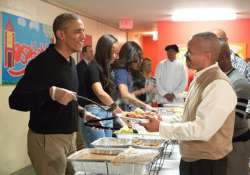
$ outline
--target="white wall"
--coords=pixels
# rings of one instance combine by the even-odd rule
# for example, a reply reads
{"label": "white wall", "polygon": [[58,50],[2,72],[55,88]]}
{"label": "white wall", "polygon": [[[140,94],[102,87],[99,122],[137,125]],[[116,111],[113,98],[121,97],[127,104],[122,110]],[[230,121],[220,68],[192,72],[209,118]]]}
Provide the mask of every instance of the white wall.
{"label": "white wall", "polygon": [[[29,114],[27,113],[11,110],[9,109],[8,104],[8,97],[15,86],[0,85],[0,130],[1,128],[0,137],[0,175],[7,175],[20,169],[30,164],[29,157],[28,159],[26,144],[27,140],[26,135],[27,135],[28,127]],[[3,11],[20,16],[44,23],[52,26],[53,19],[58,15],[66,11],[57,7],[51,5],[39,0],[0,0],[0,11]],[[119,41],[123,42],[126,41],[126,33],[103,24],[84,17],[83,18],[86,29],[86,33],[92,35],[93,44],[94,48],[98,39],[101,35],[106,33],[110,33],[117,37]],[[1,48],[0,50],[0,67],[2,59]],[[0,46],[2,46],[2,40],[0,40]],[[1,78],[1,71],[0,76]],[[0,33],[1,36],[1,30]]]}

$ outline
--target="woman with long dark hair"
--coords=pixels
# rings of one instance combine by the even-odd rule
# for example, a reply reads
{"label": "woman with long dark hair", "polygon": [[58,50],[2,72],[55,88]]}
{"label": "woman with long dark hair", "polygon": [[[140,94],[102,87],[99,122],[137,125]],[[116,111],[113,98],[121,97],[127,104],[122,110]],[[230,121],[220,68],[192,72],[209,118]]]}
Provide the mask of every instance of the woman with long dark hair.
{"label": "woman with long dark hair", "polygon": [[149,105],[148,105],[137,98],[135,96],[132,92],[133,92],[133,79],[131,73],[132,65],[135,63],[139,65],[141,64],[142,58],[142,50],[138,44],[132,41],[127,41],[122,47],[119,53],[119,59],[114,62],[113,68],[115,76],[115,81],[118,87],[118,89],[120,93],[121,101],[121,105],[123,110],[132,110],[133,108],[131,104],[138,107],[143,107],[141,108],[152,110],[153,108]]}
{"label": "woman with long dark hair", "polygon": [[[91,103],[85,106],[85,109],[101,119],[109,117],[112,117],[112,113],[105,110],[102,108],[107,108],[111,107],[114,109],[113,113],[118,113],[122,111],[115,103],[113,99],[116,96],[113,96],[116,88],[111,73],[111,65],[118,57],[119,46],[116,38],[110,34],[106,34],[101,37],[98,41],[96,47],[95,59],[89,65],[87,69],[87,77],[86,81],[87,85],[87,97],[92,100],[102,105],[104,107],[101,107],[95,104]],[[112,137],[112,130],[97,130],[93,128],[84,125],[84,121],[82,118],[80,122],[80,127],[81,133],[83,137],[87,147],[91,147],[90,143],[102,137]],[[113,120],[102,121],[102,125],[106,127],[113,127]]]}

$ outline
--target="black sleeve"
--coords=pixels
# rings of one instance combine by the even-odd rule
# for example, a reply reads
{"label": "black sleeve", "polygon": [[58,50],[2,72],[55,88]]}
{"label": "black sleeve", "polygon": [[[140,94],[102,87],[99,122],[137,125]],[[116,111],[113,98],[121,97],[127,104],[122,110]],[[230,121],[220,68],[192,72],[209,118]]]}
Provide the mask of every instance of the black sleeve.
{"label": "black sleeve", "polygon": [[89,77],[88,80],[90,81],[88,81],[91,86],[95,83],[97,82],[101,82],[100,75],[100,70],[98,68],[97,62],[96,64],[94,61],[88,66],[87,71],[87,76]]}
{"label": "black sleeve", "polygon": [[33,59],[27,66],[25,70],[25,74],[24,75],[17,84],[15,88],[9,98],[9,104],[10,108],[22,111],[30,111],[32,108],[41,106],[49,100],[51,100],[50,98],[49,91],[49,87],[44,84],[44,79],[46,78],[41,75],[44,74],[38,66],[40,65],[34,64]]}

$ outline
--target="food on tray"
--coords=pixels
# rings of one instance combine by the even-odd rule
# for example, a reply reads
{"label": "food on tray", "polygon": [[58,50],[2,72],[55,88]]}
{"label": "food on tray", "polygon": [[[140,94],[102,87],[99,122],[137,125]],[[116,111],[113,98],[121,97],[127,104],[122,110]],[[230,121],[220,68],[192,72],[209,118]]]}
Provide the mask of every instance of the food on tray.
{"label": "food on tray", "polygon": [[161,141],[159,140],[152,140],[138,139],[134,139],[132,142],[133,145],[140,146],[155,147],[157,147],[161,145]]}
{"label": "food on tray", "polygon": [[116,134],[128,134],[133,133],[133,128],[129,128],[128,126],[126,126],[122,127],[120,130],[113,132]]}
{"label": "food on tray", "polygon": [[113,147],[128,147],[130,144],[130,140],[128,139],[121,139],[109,137],[103,137],[105,138],[100,138],[92,143],[91,144],[95,147],[104,147],[108,148]]}
{"label": "food on tray", "polygon": [[140,108],[136,108],[135,110],[130,112],[126,112],[126,117],[133,118],[144,119],[147,117],[145,116],[150,117],[151,117],[155,115],[155,112],[148,112],[144,111]]}
{"label": "food on tray", "polygon": [[168,110],[166,111],[171,112],[178,116],[182,116],[182,115],[184,111],[184,109],[180,107],[170,107],[166,109]]}
{"label": "food on tray", "polygon": [[159,153],[159,151],[157,150],[144,149],[140,149],[132,148],[130,147],[119,154],[113,158],[111,162],[114,164],[121,163],[136,163],[140,162],[141,163],[145,162],[149,162],[153,160],[155,156],[157,156]]}
{"label": "food on tray", "polygon": [[90,153],[94,154],[105,155],[117,155],[123,151],[123,150],[116,149],[112,149],[98,148],[92,148],[91,150],[90,148]]}

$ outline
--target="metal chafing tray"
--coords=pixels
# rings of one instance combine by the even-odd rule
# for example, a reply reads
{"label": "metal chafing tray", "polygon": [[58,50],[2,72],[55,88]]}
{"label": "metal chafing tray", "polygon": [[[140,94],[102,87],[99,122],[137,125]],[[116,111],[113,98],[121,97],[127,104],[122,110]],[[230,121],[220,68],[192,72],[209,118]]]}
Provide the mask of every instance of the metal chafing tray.
{"label": "metal chafing tray", "polygon": [[114,148],[126,148],[130,147],[139,148],[158,149],[161,148],[162,144],[163,144],[164,140],[159,138],[140,138],[136,137],[130,138],[115,138],[108,137],[104,138],[101,138],[91,143],[94,147],[101,148],[111,149]]}
{"label": "metal chafing tray", "polygon": [[151,168],[157,155],[156,155],[150,160],[142,162],[135,161],[131,162],[126,162],[112,163],[112,160],[117,156],[111,155],[100,155],[92,154],[90,150],[93,148],[89,149],[83,149],[74,153],[67,158],[68,161],[72,166],[75,172],[75,175],[105,174],[110,175],[144,175],[149,174]]}
{"label": "metal chafing tray", "polygon": [[105,138],[101,138],[91,143],[94,147],[104,147],[111,148],[109,147],[118,148],[128,148],[131,144],[132,143],[131,139],[122,139],[110,137],[103,137]]}

